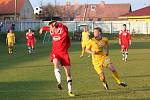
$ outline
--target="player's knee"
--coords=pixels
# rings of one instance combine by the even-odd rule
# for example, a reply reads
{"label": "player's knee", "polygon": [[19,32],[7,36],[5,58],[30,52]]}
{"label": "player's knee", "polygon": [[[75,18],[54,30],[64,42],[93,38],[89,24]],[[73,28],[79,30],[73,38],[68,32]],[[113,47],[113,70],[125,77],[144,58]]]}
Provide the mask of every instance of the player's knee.
{"label": "player's knee", "polygon": [[108,65],[108,66],[110,70],[110,71],[115,72],[116,70],[112,63]]}
{"label": "player's knee", "polygon": [[101,73],[100,72],[99,77],[101,81],[105,81],[105,77],[103,73]]}
{"label": "player's knee", "polygon": [[54,67],[58,67],[59,66],[59,62],[56,58],[54,59],[53,60]]}

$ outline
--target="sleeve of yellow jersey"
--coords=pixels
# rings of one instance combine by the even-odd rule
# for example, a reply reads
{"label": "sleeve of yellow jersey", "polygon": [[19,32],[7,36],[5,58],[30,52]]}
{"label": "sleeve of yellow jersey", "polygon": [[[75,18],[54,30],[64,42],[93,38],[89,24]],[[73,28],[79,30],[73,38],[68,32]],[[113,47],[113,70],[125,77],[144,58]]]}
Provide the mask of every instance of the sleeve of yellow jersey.
{"label": "sleeve of yellow jersey", "polygon": [[105,45],[108,44],[108,38],[107,37],[103,37],[103,41],[105,42]]}

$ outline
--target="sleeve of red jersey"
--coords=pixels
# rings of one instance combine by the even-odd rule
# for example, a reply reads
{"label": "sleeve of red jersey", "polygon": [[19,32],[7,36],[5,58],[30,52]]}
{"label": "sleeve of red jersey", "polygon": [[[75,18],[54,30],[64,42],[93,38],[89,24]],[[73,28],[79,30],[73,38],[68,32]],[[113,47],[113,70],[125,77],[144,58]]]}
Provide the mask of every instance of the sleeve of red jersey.
{"label": "sleeve of red jersey", "polygon": [[63,38],[67,36],[68,36],[68,28],[64,25],[60,24],[59,28],[60,26],[61,28],[61,38]]}
{"label": "sleeve of red jersey", "polygon": [[122,32],[120,30],[119,34],[119,38],[121,41],[122,33],[121,35]]}
{"label": "sleeve of red jersey", "polygon": [[26,33],[26,39],[28,39],[28,33]]}
{"label": "sleeve of red jersey", "polygon": [[43,25],[42,30],[50,32],[50,28],[48,26],[44,26]]}
{"label": "sleeve of red jersey", "polygon": [[130,42],[131,38],[131,35],[128,31],[128,39]]}
{"label": "sleeve of red jersey", "polygon": [[71,45],[70,39],[68,33],[69,33],[68,30],[67,26],[66,26],[62,24],[61,23],[59,27],[61,27],[61,38],[66,38],[68,42],[68,47],[72,46]]}

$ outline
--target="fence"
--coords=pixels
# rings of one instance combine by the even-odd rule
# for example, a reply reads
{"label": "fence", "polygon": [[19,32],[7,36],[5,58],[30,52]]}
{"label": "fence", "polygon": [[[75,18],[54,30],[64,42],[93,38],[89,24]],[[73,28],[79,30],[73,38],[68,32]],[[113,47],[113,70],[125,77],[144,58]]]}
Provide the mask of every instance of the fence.
{"label": "fence", "polygon": [[[78,30],[79,26],[84,25],[88,25],[89,29],[89,31],[93,31],[93,28],[96,27],[100,27],[102,28],[104,33],[118,33],[120,29],[121,29],[123,24],[126,24],[127,26],[127,27],[131,33],[132,34],[150,34],[150,22],[142,21],[79,21],[81,22],[73,21],[64,21],[63,23],[67,26],[68,26],[69,31],[75,32],[74,31]],[[28,29],[28,28],[32,28],[34,30],[38,30],[41,26],[46,25],[49,23],[46,21],[19,21],[15,22],[7,21],[1,21],[3,24],[1,28],[1,31],[6,32],[11,26],[13,22],[15,25],[15,31],[24,31]]]}

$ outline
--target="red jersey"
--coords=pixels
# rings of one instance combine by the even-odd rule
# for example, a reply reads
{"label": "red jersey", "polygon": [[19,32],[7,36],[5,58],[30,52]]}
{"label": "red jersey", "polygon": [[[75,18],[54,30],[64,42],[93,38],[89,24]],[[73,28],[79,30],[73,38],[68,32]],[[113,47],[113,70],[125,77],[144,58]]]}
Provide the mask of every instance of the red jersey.
{"label": "red jersey", "polygon": [[128,30],[124,29],[126,30],[121,30],[119,34],[119,38],[121,43],[121,45],[129,45],[129,43],[131,40],[131,36],[129,30]]}
{"label": "red jersey", "polygon": [[68,33],[68,28],[64,25],[61,23],[57,23],[57,28],[55,28],[55,32],[52,32],[50,28],[48,26],[44,26],[42,29],[46,31],[50,32],[50,33],[52,37],[52,41],[53,39],[52,44],[52,52],[56,52],[60,53],[67,52],[69,47],[70,47],[70,39]]}
{"label": "red jersey", "polygon": [[31,33],[27,32],[26,35],[26,39],[29,40],[34,40],[34,33],[32,31]]}

